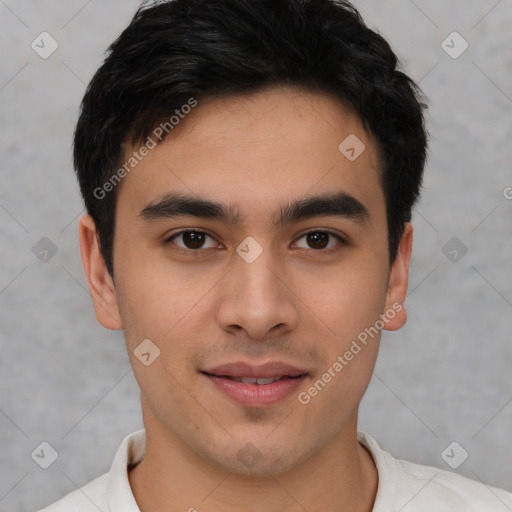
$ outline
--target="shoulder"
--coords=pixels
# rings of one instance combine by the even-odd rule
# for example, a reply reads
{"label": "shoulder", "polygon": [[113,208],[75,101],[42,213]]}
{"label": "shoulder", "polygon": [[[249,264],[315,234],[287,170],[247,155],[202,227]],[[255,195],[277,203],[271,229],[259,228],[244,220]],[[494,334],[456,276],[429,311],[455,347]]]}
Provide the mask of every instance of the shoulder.
{"label": "shoulder", "polygon": [[438,512],[452,512],[456,510],[463,510],[467,512],[510,512],[512,508],[512,493],[493,487],[447,470],[398,459],[380,447],[374,438],[365,432],[358,431],[358,440],[369,450],[376,464],[379,476],[379,483],[373,512],[384,512],[390,510],[406,510],[410,512],[430,512],[434,509]]}
{"label": "shoulder", "polygon": [[100,476],[48,506],[37,512],[108,512],[112,510],[127,512],[132,511],[139,511],[129,483],[128,472],[128,467],[136,464],[142,459],[145,453],[145,430],[141,429],[126,436],[119,446],[111,466],[110,471]]}
{"label": "shoulder", "polygon": [[97,511],[105,512],[109,511],[106,500],[106,492],[109,474],[105,474],[91,481],[85,485],[75,490],[48,506],[38,511],[39,512],[99,512]]}
{"label": "shoulder", "polygon": [[[471,479],[456,473],[430,466],[425,466],[407,461],[397,460],[397,472],[399,476],[399,486],[405,498],[410,499],[411,509],[420,512],[430,510],[433,505],[439,511],[463,510],[467,512],[510,512],[512,508],[512,494],[504,490],[489,486],[482,482]],[[416,509],[411,505],[416,504]]]}

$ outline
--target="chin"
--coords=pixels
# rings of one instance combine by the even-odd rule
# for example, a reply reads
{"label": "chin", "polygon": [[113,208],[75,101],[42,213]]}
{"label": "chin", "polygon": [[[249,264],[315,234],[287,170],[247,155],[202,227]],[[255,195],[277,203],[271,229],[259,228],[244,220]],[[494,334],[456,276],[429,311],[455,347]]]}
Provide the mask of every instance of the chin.
{"label": "chin", "polygon": [[208,461],[226,471],[239,475],[255,477],[267,477],[271,474],[276,476],[294,468],[306,460],[309,456],[309,452],[300,452],[298,444],[304,441],[299,441],[294,445],[285,445],[281,439],[270,442],[266,434],[259,437],[255,436],[254,440],[232,440],[227,447],[222,447],[217,451],[213,452],[210,444],[208,452],[202,454]]}

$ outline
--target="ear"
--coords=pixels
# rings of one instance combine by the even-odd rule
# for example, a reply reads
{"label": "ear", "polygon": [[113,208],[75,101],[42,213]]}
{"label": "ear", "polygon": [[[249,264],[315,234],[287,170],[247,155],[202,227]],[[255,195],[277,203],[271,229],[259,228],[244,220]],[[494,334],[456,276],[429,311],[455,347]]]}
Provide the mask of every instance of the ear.
{"label": "ear", "polygon": [[411,223],[407,222],[404,227],[404,231],[401,238],[397,252],[397,256],[391,267],[385,306],[385,312],[394,310],[395,314],[391,319],[391,314],[385,314],[387,321],[385,321],[383,329],[391,331],[400,329],[407,322],[407,314],[403,304],[406,297],[408,287],[410,259],[412,251],[413,227]]}
{"label": "ear", "polygon": [[86,277],[88,282],[90,294],[94,305],[96,317],[99,323],[107,329],[118,330],[122,329],[121,319],[119,313],[115,288],[113,281],[106,267],[105,261],[100,249],[99,238],[94,221],[90,215],[84,215],[79,220],[79,236],[81,256]]}

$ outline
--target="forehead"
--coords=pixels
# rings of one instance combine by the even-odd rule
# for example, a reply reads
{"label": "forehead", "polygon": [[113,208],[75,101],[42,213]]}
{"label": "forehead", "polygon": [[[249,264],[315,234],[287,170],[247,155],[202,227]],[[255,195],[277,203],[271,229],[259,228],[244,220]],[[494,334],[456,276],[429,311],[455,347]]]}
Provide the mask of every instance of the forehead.
{"label": "forehead", "polygon": [[[288,199],[337,190],[347,192],[364,202],[375,203],[376,199],[383,201],[380,179],[380,166],[377,147],[372,137],[364,129],[358,116],[333,96],[322,93],[312,93],[290,88],[277,88],[245,96],[232,96],[208,101],[183,114],[165,141],[154,145],[122,181],[118,189],[118,204],[138,213],[149,204],[172,190],[211,199],[236,207],[237,211],[251,209],[252,214],[275,215],[275,208],[269,211],[270,206]],[[126,148],[125,157],[126,162],[140,147]]]}

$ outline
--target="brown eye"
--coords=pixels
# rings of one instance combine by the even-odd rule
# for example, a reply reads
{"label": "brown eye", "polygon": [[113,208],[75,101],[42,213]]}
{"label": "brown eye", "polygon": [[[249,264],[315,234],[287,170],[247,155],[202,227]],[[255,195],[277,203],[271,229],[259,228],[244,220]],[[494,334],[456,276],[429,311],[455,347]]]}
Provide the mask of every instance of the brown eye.
{"label": "brown eye", "polygon": [[344,240],[339,236],[331,232],[327,231],[311,231],[299,237],[304,240],[305,238],[307,246],[306,247],[302,246],[301,248],[306,248],[311,249],[318,250],[333,249],[336,245],[336,241],[340,242],[344,245]]}
{"label": "brown eye", "polygon": [[[204,232],[200,231],[189,230],[187,231],[182,231],[171,236],[167,241],[175,243],[179,247],[190,250],[196,250],[206,248],[215,247],[217,246],[216,242],[211,236]],[[213,243],[206,247],[205,247],[205,243],[207,239],[211,239]],[[181,241],[181,244],[176,242],[176,240]]]}

